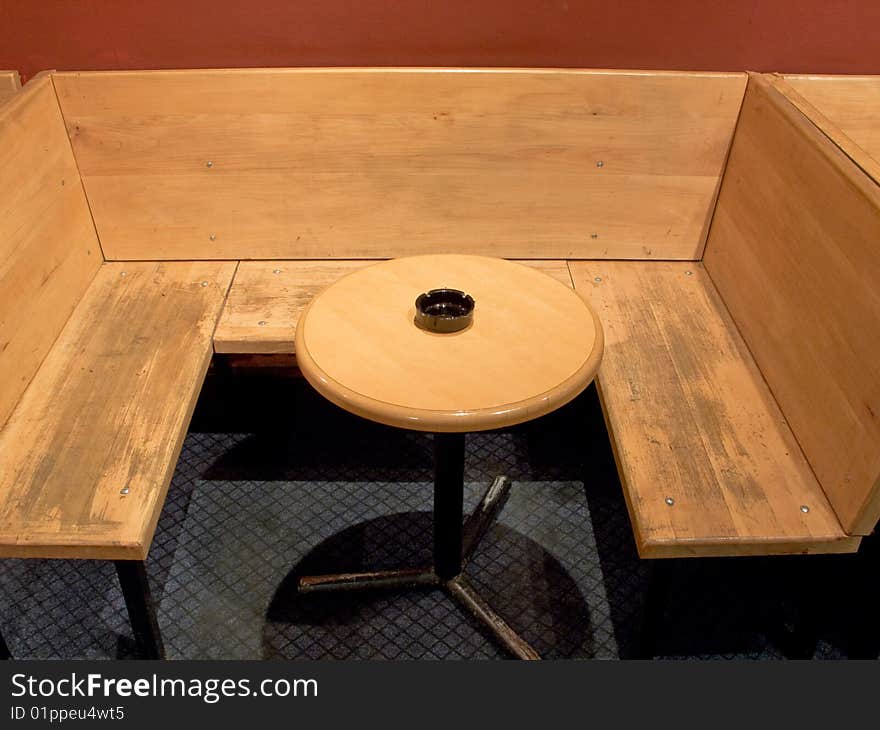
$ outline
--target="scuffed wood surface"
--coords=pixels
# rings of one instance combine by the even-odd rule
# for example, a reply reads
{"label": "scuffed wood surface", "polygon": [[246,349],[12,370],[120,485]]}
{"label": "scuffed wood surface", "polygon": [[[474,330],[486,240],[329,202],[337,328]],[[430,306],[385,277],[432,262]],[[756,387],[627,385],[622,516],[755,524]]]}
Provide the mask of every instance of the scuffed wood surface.
{"label": "scuffed wood surface", "polygon": [[570,266],[577,290],[593,304],[605,329],[606,347],[597,382],[640,554],[645,557],[764,554],[853,551],[860,540],[846,536],[708,275],[700,263],[628,262],[571,262]]}
{"label": "scuffed wood surface", "polygon": [[843,526],[851,534],[869,535],[880,519],[880,187],[763,77],[751,77],[705,253],[704,262]]}
{"label": "scuffed wood surface", "polygon": [[211,337],[236,265],[229,263],[146,263],[104,264],[0,435],[0,556],[124,559],[141,559],[146,556],[177,458],[212,353]]}

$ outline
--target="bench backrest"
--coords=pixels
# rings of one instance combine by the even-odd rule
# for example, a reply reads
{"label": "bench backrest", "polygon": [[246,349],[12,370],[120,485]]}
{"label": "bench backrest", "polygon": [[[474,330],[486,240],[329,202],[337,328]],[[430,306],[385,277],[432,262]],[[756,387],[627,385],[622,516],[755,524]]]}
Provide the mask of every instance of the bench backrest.
{"label": "bench backrest", "polygon": [[846,532],[868,535],[880,518],[880,188],[765,78],[751,75],[725,173],[703,261],[756,360]]}
{"label": "bench backrest", "polygon": [[880,76],[791,75],[784,74],[785,82],[848,136],[880,164]]}
{"label": "bench backrest", "polygon": [[17,93],[21,86],[18,71],[0,71],[0,105]]}
{"label": "bench backrest", "polygon": [[400,69],[253,69],[241,70],[59,73],[53,77],[106,258],[111,259],[377,258],[429,252],[469,252],[521,258],[620,258],[699,259],[745,85],[746,74],[556,70]]}
{"label": "bench backrest", "polygon": [[103,260],[50,77],[45,75],[33,81],[0,108],[0,277],[0,427],[4,424]]}

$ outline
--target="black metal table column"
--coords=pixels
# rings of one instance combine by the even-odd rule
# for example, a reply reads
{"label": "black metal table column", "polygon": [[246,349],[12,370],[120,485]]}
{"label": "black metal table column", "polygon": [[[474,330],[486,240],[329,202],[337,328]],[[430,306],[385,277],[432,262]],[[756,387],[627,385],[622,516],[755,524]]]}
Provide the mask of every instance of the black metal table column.
{"label": "black metal table column", "polygon": [[434,435],[434,502],[433,525],[434,569],[438,579],[445,582],[459,575],[462,570],[462,539],[465,437],[463,433],[444,433]]}
{"label": "black metal table column", "polygon": [[403,569],[300,577],[298,585],[299,593],[338,590],[396,588],[426,586],[442,588],[488,629],[500,643],[518,659],[540,660],[539,654],[508,625],[473,588],[465,577],[463,571],[468,559],[506,501],[511,483],[506,477],[500,476],[493,481],[475,510],[463,526],[465,433],[441,433],[435,434],[434,467],[433,566],[422,569]]}

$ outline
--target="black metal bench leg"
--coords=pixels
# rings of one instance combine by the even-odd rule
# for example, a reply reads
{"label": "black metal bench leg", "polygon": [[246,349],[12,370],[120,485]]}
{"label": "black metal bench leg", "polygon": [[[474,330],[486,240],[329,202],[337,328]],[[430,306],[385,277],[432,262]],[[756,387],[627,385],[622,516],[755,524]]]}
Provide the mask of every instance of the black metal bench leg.
{"label": "black metal bench leg", "polygon": [[813,658],[818,645],[822,595],[816,588],[817,575],[821,556],[803,556],[784,558],[788,560],[789,589],[794,599],[795,609],[791,625],[782,631],[778,643],[782,655],[787,659],[804,660]]}
{"label": "black metal bench leg", "polygon": [[0,635],[0,660],[7,660],[12,658],[11,653],[1,633]]}
{"label": "black metal bench leg", "polygon": [[850,659],[862,659],[877,660],[880,656],[880,623],[877,618],[880,614],[880,582],[877,577],[880,566],[880,534],[875,530],[874,534],[863,539],[861,547],[857,555],[853,556],[854,562],[849,578],[851,585],[848,592],[854,607],[852,620],[849,627],[848,646],[848,655]]}
{"label": "black metal bench leg", "polygon": [[639,639],[638,654],[638,659],[653,659],[656,653],[657,642],[663,623],[665,612],[668,602],[674,559],[655,559],[650,561],[650,573],[644,609],[642,629]]}
{"label": "black metal bench leg", "polygon": [[150,589],[144,561],[136,560],[116,560],[115,564],[130,620],[136,644],[141,658],[148,659],[164,659],[164,649],[158,624],[155,606]]}

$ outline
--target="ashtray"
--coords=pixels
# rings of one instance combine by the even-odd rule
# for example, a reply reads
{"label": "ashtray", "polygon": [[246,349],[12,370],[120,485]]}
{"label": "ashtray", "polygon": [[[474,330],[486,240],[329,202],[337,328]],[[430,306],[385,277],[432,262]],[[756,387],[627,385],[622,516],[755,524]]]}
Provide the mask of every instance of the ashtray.
{"label": "ashtray", "polygon": [[431,290],[419,295],[415,303],[416,311],[415,324],[425,330],[437,333],[450,333],[460,331],[472,323],[475,304],[474,298],[459,290],[447,288],[440,288]]}

